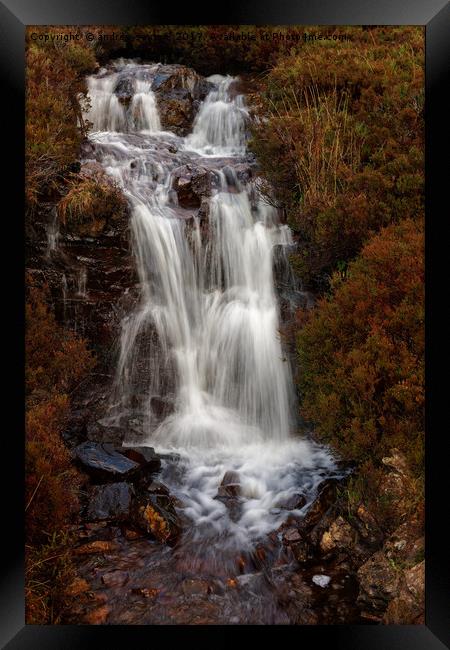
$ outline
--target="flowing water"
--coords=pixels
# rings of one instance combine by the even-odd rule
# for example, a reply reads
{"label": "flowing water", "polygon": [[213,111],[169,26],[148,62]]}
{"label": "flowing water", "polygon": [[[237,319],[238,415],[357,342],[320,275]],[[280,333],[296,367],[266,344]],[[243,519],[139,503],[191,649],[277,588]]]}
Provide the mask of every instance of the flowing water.
{"label": "flowing water", "polygon": [[[135,310],[124,319],[110,423],[137,423],[125,444],[146,444],[167,455],[160,478],[177,498],[179,510],[187,524],[183,538],[190,549],[183,562],[197,568],[206,559],[218,569],[239,552],[251,552],[263,537],[278,528],[290,514],[302,518],[315,496],[318,484],[326,477],[339,475],[334,459],[326,449],[296,435],[296,408],[291,369],[279,337],[279,313],[274,276],[274,255],[287,268],[286,250],[292,243],[290,229],[279,222],[277,211],[265,202],[254,179],[245,172],[254,165],[246,150],[249,115],[244,96],[236,92],[236,79],[217,75],[210,77],[211,90],[199,108],[191,134],[183,138],[161,129],[156,99],[151,89],[151,75],[158,67],[124,63],[88,79],[92,106],[87,118],[94,124],[90,138],[95,148],[95,157],[122,188],[131,206],[132,243],[139,277],[140,300]],[[177,193],[186,174],[210,179],[210,196],[198,206],[181,205]],[[240,485],[238,507],[231,509],[216,495],[225,472],[236,471]],[[131,80],[134,95],[126,106],[113,92],[126,74]]]}

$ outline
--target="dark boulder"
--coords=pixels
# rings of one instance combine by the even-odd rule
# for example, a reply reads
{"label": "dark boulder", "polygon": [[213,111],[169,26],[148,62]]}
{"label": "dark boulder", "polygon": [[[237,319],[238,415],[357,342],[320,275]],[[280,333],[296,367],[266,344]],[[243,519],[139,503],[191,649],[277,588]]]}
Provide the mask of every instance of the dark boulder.
{"label": "dark boulder", "polygon": [[218,489],[218,493],[214,498],[224,504],[227,509],[230,520],[235,522],[240,519],[242,512],[242,503],[240,498],[241,488],[239,474],[235,471],[230,470],[226,472]]}
{"label": "dark boulder", "polygon": [[173,177],[173,183],[172,187],[177,195],[179,205],[184,208],[200,208],[203,198],[211,195],[211,173],[206,169],[202,167],[194,167],[190,165],[184,165],[175,170]]}
{"label": "dark boulder", "polygon": [[139,470],[141,466],[136,462],[127,458],[122,454],[118,452],[112,444],[87,441],[77,446],[73,452],[75,458],[85,471],[90,474],[93,478],[102,481],[113,481],[119,479],[128,479]]}
{"label": "dark boulder", "polygon": [[303,519],[300,524],[301,530],[311,530],[324,516],[327,511],[336,502],[338,480],[334,479],[326,479],[318,486],[318,494],[316,498]]}
{"label": "dark boulder", "polygon": [[241,489],[240,480],[238,472],[234,471],[227,471],[224,476],[220,485],[218,489],[218,497],[238,497],[241,493]]}
{"label": "dark boulder", "polygon": [[89,497],[89,502],[87,510],[87,518],[94,521],[105,520],[126,520],[129,515],[133,490],[132,486],[123,482],[104,485],[94,486],[91,491]]}
{"label": "dark boulder", "polygon": [[175,64],[173,65],[161,65],[154,76],[151,87],[156,95],[162,128],[170,131],[180,136],[185,136],[191,132],[194,119],[201,102],[213,86],[193,70],[185,66]]}

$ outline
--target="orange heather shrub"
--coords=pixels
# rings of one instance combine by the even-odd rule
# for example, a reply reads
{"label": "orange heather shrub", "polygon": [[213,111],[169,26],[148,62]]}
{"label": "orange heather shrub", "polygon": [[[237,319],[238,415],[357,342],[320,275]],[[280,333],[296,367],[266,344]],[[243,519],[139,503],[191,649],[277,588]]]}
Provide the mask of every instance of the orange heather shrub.
{"label": "orange heather shrub", "polygon": [[378,459],[393,447],[398,447],[406,455],[414,469],[419,473],[423,470],[424,438],[424,234],[421,222],[405,220],[399,224],[387,227],[369,241],[359,256],[349,267],[345,278],[340,274],[333,275],[331,295],[321,299],[298,335],[299,383],[302,399],[302,415],[312,423],[319,437],[331,443],[345,456],[359,460]]}
{"label": "orange heather shrub", "polygon": [[26,312],[26,476],[25,487],[26,537],[26,588],[27,622],[38,624],[56,622],[61,605],[67,576],[71,574],[70,555],[70,544],[66,529],[75,518],[79,510],[78,495],[81,477],[71,464],[70,453],[63,443],[61,436],[69,406],[68,394],[96,362],[83,341],[57,323],[54,315],[47,303],[48,295],[46,288],[40,288],[28,277]]}

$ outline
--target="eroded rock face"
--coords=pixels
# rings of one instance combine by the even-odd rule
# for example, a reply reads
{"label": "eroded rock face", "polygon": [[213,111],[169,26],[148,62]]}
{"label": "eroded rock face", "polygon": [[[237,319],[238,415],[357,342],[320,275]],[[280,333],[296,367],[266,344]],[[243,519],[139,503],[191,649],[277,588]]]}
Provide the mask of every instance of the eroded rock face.
{"label": "eroded rock face", "polygon": [[[129,240],[129,214],[128,207],[118,211],[112,211],[110,215],[96,214],[95,221],[85,223],[81,230],[76,224],[62,223],[54,203],[41,204],[37,215],[27,221],[26,235],[27,241],[27,269],[36,280],[49,285],[57,319],[67,327],[88,338],[99,357],[106,357],[119,333],[121,319],[137,300],[137,277],[134,262],[131,255]],[[80,178],[98,174],[98,163],[90,162],[82,166]]]}

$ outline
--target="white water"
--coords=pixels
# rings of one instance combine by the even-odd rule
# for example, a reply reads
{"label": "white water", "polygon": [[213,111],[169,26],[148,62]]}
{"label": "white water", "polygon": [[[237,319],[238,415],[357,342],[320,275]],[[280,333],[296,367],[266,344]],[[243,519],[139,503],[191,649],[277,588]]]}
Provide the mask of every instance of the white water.
{"label": "white water", "polygon": [[213,75],[207,79],[216,85],[216,89],[210,92],[206,98],[195,120],[192,134],[186,138],[186,147],[203,155],[243,155],[245,151],[245,130],[248,112],[242,95],[230,96],[230,89],[237,80],[230,76]]}
{"label": "white water", "polygon": [[[138,83],[127,116],[114,96],[117,74],[88,79],[93,106],[88,116],[97,132],[90,135],[104,168],[120,182],[132,206],[131,227],[141,295],[139,306],[124,320],[117,371],[117,401],[114,412],[124,413],[138,393],[145,393],[142,444],[152,444],[159,451],[176,451],[180,458],[178,479],[174,479],[169,466],[162,477],[185,505],[185,512],[196,524],[199,534],[223,534],[242,545],[279,526],[288,512],[279,508],[288,497],[302,492],[308,501],[299,515],[311,504],[318,483],[335,468],[333,459],[323,448],[292,436],[295,425],[294,391],[290,368],[283,352],[278,331],[279,313],[274,287],[273,268],[274,247],[291,244],[290,228],[279,224],[276,211],[261,199],[253,182],[241,183],[233,166],[245,163],[245,125],[248,115],[243,96],[230,94],[234,80],[230,77],[210,77],[215,86],[201,106],[191,135],[183,139],[160,130],[157,108],[149,83]],[[211,169],[215,185],[209,202],[209,216],[201,222],[195,211],[181,209],[173,190],[174,170],[185,164]],[[242,510],[238,521],[231,521],[224,503],[214,498],[226,470],[238,470],[242,489]],[[173,394],[168,414],[158,415],[152,403],[155,397]],[[145,372],[144,386],[138,371],[144,364]]]}

